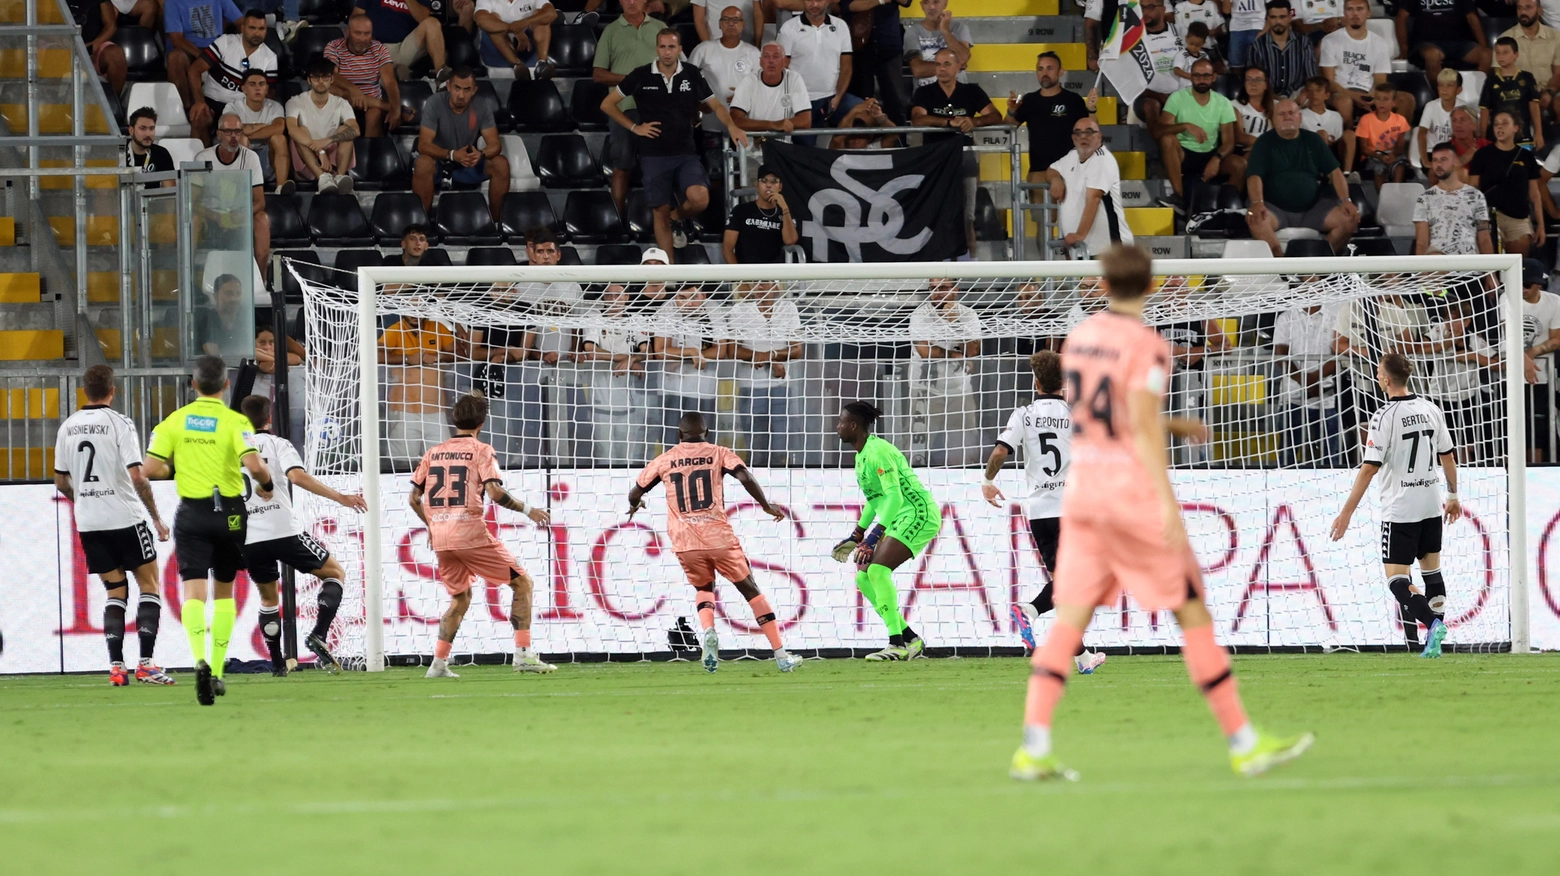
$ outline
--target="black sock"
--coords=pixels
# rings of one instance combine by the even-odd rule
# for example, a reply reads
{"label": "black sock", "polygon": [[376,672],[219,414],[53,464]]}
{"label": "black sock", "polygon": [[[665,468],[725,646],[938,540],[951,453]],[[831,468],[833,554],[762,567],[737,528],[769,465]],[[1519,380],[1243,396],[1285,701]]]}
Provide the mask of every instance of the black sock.
{"label": "black sock", "polygon": [[1406,576],[1393,577],[1389,583],[1389,588],[1400,604],[1407,608],[1414,618],[1428,628],[1436,621],[1436,615],[1430,608],[1428,601],[1424,595],[1412,592],[1410,579]]}
{"label": "black sock", "polygon": [[1426,598],[1436,615],[1444,619],[1445,610],[1446,586],[1441,571],[1437,570],[1422,571]]}
{"label": "black sock", "polygon": [[901,635],[903,644],[908,644],[915,641],[920,637],[912,628],[907,625],[904,629]]}
{"label": "black sock", "polygon": [[1053,584],[1049,581],[1037,596],[1031,603],[1036,610],[1038,614],[1043,615],[1054,608],[1053,595]]}
{"label": "black sock", "polygon": [[1398,607],[1398,611],[1404,634],[1405,644],[1411,648],[1418,648],[1422,645],[1419,639],[1417,622],[1408,607],[1400,603]]}
{"label": "black sock", "polygon": [[903,633],[890,634],[888,641],[889,646],[894,647],[903,646],[905,643],[905,638]]}
{"label": "black sock", "polygon": [[325,639],[328,635],[329,629],[339,609],[343,596],[343,585],[338,579],[323,579],[317,603],[317,619],[311,635]]}
{"label": "black sock", "polygon": [[104,609],[104,625],[105,637],[111,662],[116,663],[123,663],[123,640],[125,632],[126,603],[124,599],[109,598]]}
{"label": "black sock", "polygon": [[144,661],[152,661],[159,628],[162,603],[159,594],[153,593],[141,593],[138,603],[137,620],[138,636],[140,644],[140,658]]}
{"label": "black sock", "polygon": [[270,655],[273,667],[280,667],[285,665],[285,656],[282,651],[280,614],[278,606],[262,606],[259,611],[259,627]]}

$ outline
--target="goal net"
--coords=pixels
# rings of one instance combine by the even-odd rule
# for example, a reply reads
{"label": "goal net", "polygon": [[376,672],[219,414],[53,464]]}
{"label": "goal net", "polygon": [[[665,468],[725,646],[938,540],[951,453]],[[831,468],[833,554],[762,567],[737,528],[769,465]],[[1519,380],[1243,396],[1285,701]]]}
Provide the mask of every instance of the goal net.
{"label": "goal net", "polygon": [[[412,469],[426,448],[452,434],[446,411],[461,392],[484,391],[492,406],[482,437],[495,447],[509,491],[553,515],[546,528],[490,506],[489,525],[535,578],[535,647],[566,660],[666,655],[680,617],[694,619],[693,594],[665,536],[665,497],[653,491],[646,512],[627,520],[627,495],[642,465],[676,441],[675,422],[685,410],[703,411],[715,442],[734,448],[789,519],[771,522],[731,480],[725,493],[733,522],[791,649],[837,656],[881,647],[886,633],[830,547],[851,532],[862,506],[850,452],[833,433],[842,403],[865,398],[886,412],[875,430],[905,452],[944,511],[941,535],[894,576],[907,617],[936,653],[1018,653],[1011,606],[1031,599],[1048,578],[1028,533],[1023,472],[1012,461],[996,480],[1007,499],[995,508],[981,498],[982,467],[1011,411],[1035,398],[1028,354],[1059,345],[1073,324],[1104,306],[1094,263],[945,263],[881,265],[366,269],[330,287],[302,278],[307,316],[307,466],[338,489],[366,493],[371,511],[362,516],[305,494],[302,513],[349,573],[334,649],[370,667],[431,654],[446,598],[425,529],[407,505]],[[1146,317],[1176,349],[1168,412],[1206,421],[1211,441],[1172,446],[1173,477],[1222,640],[1240,649],[1403,648],[1406,629],[1382,574],[1377,493],[1374,485],[1341,542],[1328,533],[1356,475],[1366,423],[1385,398],[1374,377],[1380,355],[1397,350],[1413,361],[1412,389],[1442,406],[1455,440],[1464,519],[1446,528],[1443,552],[1451,646],[1498,650],[1527,641],[1522,557],[1522,375],[1502,366],[1521,350],[1519,289],[1512,256],[1410,258],[1162,261]],[[1179,643],[1170,615],[1146,613],[1126,600],[1100,608],[1085,639],[1093,647],[1157,650]],[[454,652],[492,660],[511,652],[507,589],[478,585]],[[719,622],[724,647],[768,653],[736,591],[720,585]]]}

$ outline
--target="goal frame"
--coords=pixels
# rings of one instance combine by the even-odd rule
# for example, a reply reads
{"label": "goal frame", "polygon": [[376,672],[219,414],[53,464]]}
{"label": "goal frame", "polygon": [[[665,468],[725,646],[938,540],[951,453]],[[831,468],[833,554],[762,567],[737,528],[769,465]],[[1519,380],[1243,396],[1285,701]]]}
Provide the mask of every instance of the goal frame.
{"label": "goal frame", "polygon": [[[361,411],[376,411],[379,403],[377,344],[379,288],[392,284],[576,282],[584,285],[631,281],[751,282],[766,281],[884,281],[947,278],[958,280],[1099,277],[1102,272],[1098,261],[1024,261],[1020,262],[925,262],[659,266],[363,267],[358,269],[359,401]],[[1282,274],[1418,273],[1444,271],[1496,273],[1507,303],[1503,361],[1517,362],[1523,357],[1521,258],[1514,254],[1468,255],[1213,259],[1156,259],[1153,263],[1155,277],[1182,275],[1259,276]],[[1526,424],[1523,370],[1508,366],[1505,370],[1507,434],[1507,479],[1511,652],[1530,653],[1526,494]],[[372,673],[385,669],[382,527],[364,526],[365,668]],[[361,418],[362,472],[377,473],[380,468],[380,423],[377,416]],[[383,508],[379,477],[362,477],[366,519],[381,520]]]}

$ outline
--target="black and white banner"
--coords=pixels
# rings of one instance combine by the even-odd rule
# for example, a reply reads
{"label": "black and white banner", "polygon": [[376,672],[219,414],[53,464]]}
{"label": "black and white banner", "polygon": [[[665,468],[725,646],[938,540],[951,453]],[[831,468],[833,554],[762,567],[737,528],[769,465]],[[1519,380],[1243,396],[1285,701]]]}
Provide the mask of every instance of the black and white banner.
{"label": "black and white banner", "polygon": [[785,197],[793,211],[809,262],[933,261],[954,258],[966,250],[961,176],[963,137],[941,143],[908,149],[847,153],[783,143],[765,144],[765,160],[782,179]]}

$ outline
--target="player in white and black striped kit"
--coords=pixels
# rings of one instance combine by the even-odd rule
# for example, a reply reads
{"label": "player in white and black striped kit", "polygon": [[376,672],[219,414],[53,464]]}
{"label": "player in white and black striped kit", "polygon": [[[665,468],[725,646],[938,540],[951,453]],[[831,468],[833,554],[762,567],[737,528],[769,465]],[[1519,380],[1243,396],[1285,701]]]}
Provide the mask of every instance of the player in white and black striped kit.
{"label": "player in white and black striped kit", "polygon": [[168,541],[170,529],[162,522],[148,481],[142,471],[142,450],[133,421],[110,408],[115,396],[114,373],[107,365],[89,367],[81,382],[88,404],[61,423],[55,447],[55,483],[59,491],[74,502],[74,517],[89,572],[99,576],[108,593],[103,622],[111,665],[110,674],[112,686],[128,686],[130,675],[123,658],[128,592],[127,573],[135,575],[140,593],[136,618],[141,657],[133,675],[139,683],[175,684],[153,661],[162,605],[157,589],[157,554],[151,524],[158,540]]}
{"label": "player in white and black striped kit", "polygon": [[[1037,399],[1016,409],[997,439],[987,463],[982,488],[984,498],[996,508],[1005,497],[993,482],[1011,453],[1022,446],[1028,491],[1024,501],[1033,539],[1047,573],[1047,581],[1033,602],[1011,606],[1012,616],[1029,651],[1035,648],[1031,622],[1054,607],[1052,596],[1059,535],[1062,494],[1071,455],[1072,426],[1070,408],[1061,394],[1063,383],[1060,356],[1052,351],[1040,351],[1029,356]],[[1075,658],[1079,674],[1090,674],[1107,659],[1105,653],[1082,651]]]}
{"label": "player in white and black striped kit", "polygon": [[[245,498],[248,517],[244,561],[250,578],[256,585],[261,598],[259,625],[272,659],[273,676],[287,675],[286,659],[282,649],[278,586],[280,562],[321,580],[315,627],[305,639],[305,645],[316,655],[318,667],[334,673],[342,667],[328,650],[327,635],[342,601],[344,569],[323,545],[302,529],[293,514],[290,488],[276,489],[268,500],[255,493],[247,473],[245,477]],[[358,511],[367,510],[363,496],[343,494],[318,481],[306,471],[293,445],[286,439],[271,433],[271,401],[264,396],[248,395],[239,406],[256,431],[252,442],[274,478],[279,473],[291,484]]]}
{"label": "player in white and black striped kit", "polygon": [[[1443,519],[1448,525],[1462,516],[1457,490],[1455,450],[1441,410],[1432,402],[1408,392],[1411,364],[1402,354],[1388,353],[1382,357],[1376,376],[1388,399],[1371,419],[1361,468],[1345,505],[1330,529],[1334,542],[1344,537],[1354,512],[1374,476],[1381,471],[1382,559],[1392,594],[1413,618],[1426,626],[1429,635],[1420,656],[1432,659],[1441,656],[1441,644],[1448,631],[1443,619],[1446,589],[1440,568]],[[1423,594],[1412,585],[1411,567],[1417,560],[1425,586]],[[1444,505],[1436,467],[1438,462],[1447,483]]]}

